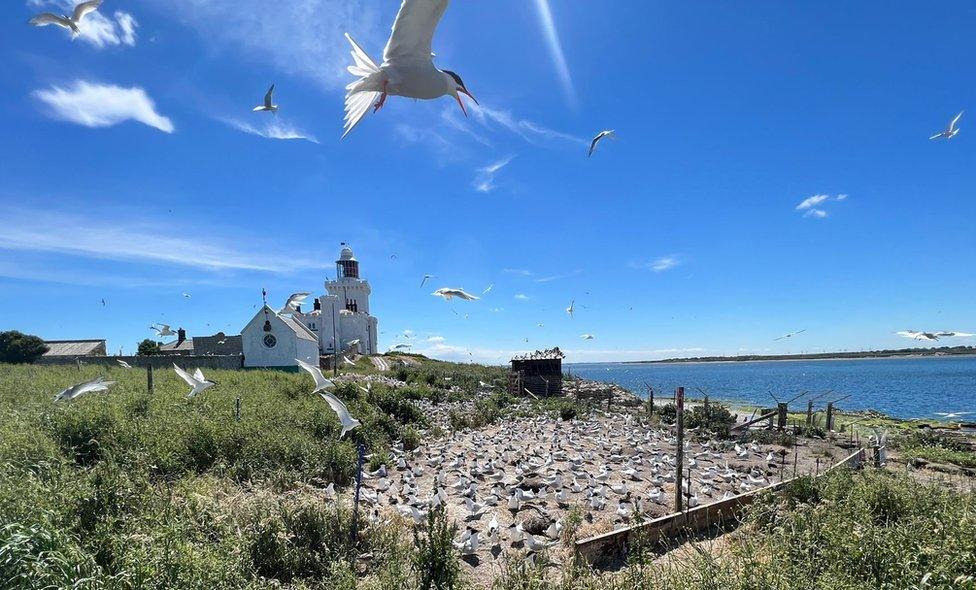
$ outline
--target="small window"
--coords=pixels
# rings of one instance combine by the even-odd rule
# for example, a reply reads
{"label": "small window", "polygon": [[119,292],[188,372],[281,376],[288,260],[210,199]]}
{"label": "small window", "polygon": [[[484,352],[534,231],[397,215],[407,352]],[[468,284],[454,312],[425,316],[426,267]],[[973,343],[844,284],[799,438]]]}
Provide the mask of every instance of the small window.
{"label": "small window", "polygon": [[276,337],[272,334],[268,334],[264,336],[263,342],[266,348],[274,348],[277,343]]}

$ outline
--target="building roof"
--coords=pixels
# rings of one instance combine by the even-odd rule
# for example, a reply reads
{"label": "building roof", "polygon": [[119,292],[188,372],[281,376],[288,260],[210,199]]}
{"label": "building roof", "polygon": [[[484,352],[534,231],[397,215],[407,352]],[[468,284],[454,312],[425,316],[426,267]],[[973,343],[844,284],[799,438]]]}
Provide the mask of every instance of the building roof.
{"label": "building roof", "polygon": [[103,356],[106,354],[105,349],[106,340],[49,340],[45,342],[49,350],[42,356]]}
{"label": "building roof", "polygon": [[339,259],[343,261],[347,260],[350,261],[356,261],[352,250],[349,246],[344,244],[341,250]]}
{"label": "building roof", "polygon": [[187,338],[180,342],[179,340],[161,345],[159,350],[162,352],[192,352],[194,349],[193,338]]}
{"label": "building roof", "polygon": [[542,351],[537,351],[523,355],[515,356],[510,360],[514,361],[551,360],[560,360],[566,357],[557,346],[555,348]]}
{"label": "building roof", "polygon": [[309,329],[299,321],[291,317],[283,316],[278,316],[290,329],[294,331],[297,336],[302,339],[318,343],[318,337]]}

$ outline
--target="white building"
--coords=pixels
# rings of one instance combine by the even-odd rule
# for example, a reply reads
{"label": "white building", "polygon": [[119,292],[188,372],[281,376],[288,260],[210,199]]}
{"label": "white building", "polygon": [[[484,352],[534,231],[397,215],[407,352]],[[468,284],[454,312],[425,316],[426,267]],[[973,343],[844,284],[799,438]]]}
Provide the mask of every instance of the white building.
{"label": "white building", "polygon": [[[319,355],[332,356],[336,350],[343,352],[351,348],[362,354],[378,354],[377,330],[378,320],[370,314],[369,297],[372,291],[368,282],[360,277],[358,261],[348,245],[343,244],[336,266],[337,280],[325,281],[327,294],[313,300],[313,309],[306,312],[300,310],[291,314],[279,314],[266,306],[260,310],[242,331],[245,367],[272,367],[295,366],[294,358],[315,358]],[[309,355],[308,341],[314,342],[315,350]],[[296,355],[286,358],[290,350],[296,350]]]}
{"label": "white building", "polygon": [[242,341],[245,367],[293,367],[297,365],[295,359],[307,360],[317,364],[319,353],[318,337],[300,322],[286,315],[280,315],[265,304],[242,330]]}

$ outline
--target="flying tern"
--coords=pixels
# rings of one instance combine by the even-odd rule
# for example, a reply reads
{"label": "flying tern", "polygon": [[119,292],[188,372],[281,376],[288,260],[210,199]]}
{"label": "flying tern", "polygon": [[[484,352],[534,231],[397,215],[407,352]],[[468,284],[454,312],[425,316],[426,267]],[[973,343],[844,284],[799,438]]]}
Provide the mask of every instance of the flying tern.
{"label": "flying tern", "polygon": [[315,387],[312,393],[316,393],[326,389],[334,387],[334,383],[330,380],[324,377],[320,368],[299,359],[295,359],[299,366],[300,367],[312,376],[315,383]]}
{"label": "flying tern", "polygon": [[106,381],[102,376],[93,380],[74,385],[62,391],[55,396],[54,401],[70,401],[88,393],[102,391],[106,390],[116,382]]}
{"label": "flying tern", "polygon": [[359,79],[346,86],[344,137],[365,117],[371,106],[376,113],[383,106],[388,95],[429,100],[447,95],[455,97],[466,117],[466,109],[459,94],[465,94],[478,104],[466,87],[460,76],[453,71],[437,69],[433,63],[432,41],[435,30],[449,4],[449,0],[403,0],[392,29],[392,33],[384,51],[382,65],[377,65],[365,50],[360,47],[348,33],[344,35],[351,44],[354,63],[346,69]]}
{"label": "flying tern", "polygon": [[570,306],[565,310],[568,315],[572,318],[574,318],[575,304],[575,300],[572,300]]}
{"label": "flying tern", "polygon": [[951,121],[946,129],[928,138],[932,140],[943,138],[950,139],[959,133],[960,129],[956,125],[963,115],[964,111],[960,111]]}
{"label": "flying tern", "polygon": [[790,333],[789,333],[774,339],[774,341],[777,341],[794,337],[807,331],[805,329],[794,332]]}
{"label": "flying tern", "polygon": [[897,335],[915,340],[922,340],[935,341],[939,340],[939,335],[929,332],[921,332],[908,330],[906,331],[901,331],[897,332]]}
{"label": "flying tern", "polygon": [[446,300],[450,300],[455,297],[465,300],[470,301],[479,299],[479,297],[466,292],[462,287],[461,289],[455,288],[440,288],[433,292],[432,295],[444,298]]}
{"label": "flying tern", "polygon": [[616,139],[615,131],[611,130],[604,130],[597,134],[593,139],[590,146],[588,153],[588,157],[591,157],[595,150],[598,144],[605,138]]}
{"label": "flying tern", "polygon": [[351,417],[350,413],[344,403],[331,393],[319,391],[319,394],[330,406],[336,414],[341,424],[342,428],[339,438],[342,438],[346,432],[350,431],[360,425],[359,421]]}
{"label": "flying tern", "polygon": [[426,274],[423,277],[422,282],[419,288],[423,288],[427,281],[432,278],[436,278],[434,275]]}
{"label": "flying tern", "polygon": [[260,112],[264,111],[271,112],[276,114],[279,109],[278,105],[273,104],[273,94],[276,86],[273,83],[267,92],[264,99],[264,103],[252,109],[252,112]]}
{"label": "flying tern", "polygon": [[310,295],[308,292],[300,292],[290,295],[285,305],[278,313],[281,314],[289,314],[297,312],[299,308]]}
{"label": "flying tern", "polygon": [[201,393],[217,384],[215,381],[210,381],[205,378],[199,367],[192,375],[174,363],[173,367],[178,376],[182,379],[191,387],[191,391],[187,395],[188,398],[193,398]]}
{"label": "flying tern", "polygon": [[36,26],[56,25],[71,31],[74,36],[80,34],[79,24],[86,15],[95,10],[100,6],[103,0],[89,0],[76,5],[71,16],[65,15],[58,15],[48,12],[41,13],[30,20],[29,24]]}
{"label": "flying tern", "polygon": [[172,331],[170,326],[166,324],[154,324],[149,328],[156,331],[158,337],[171,336],[178,335]]}

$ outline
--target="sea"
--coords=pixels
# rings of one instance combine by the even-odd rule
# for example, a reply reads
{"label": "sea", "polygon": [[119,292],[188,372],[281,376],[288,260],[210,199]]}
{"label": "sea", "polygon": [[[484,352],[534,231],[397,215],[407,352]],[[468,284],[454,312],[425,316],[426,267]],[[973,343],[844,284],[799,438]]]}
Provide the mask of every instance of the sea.
{"label": "sea", "polygon": [[944,357],[906,357],[875,359],[686,363],[593,363],[564,365],[564,371],[584,378],[615,383],[645,398],[647,383],[654,388],[656,400],[670,398],[678,386],[685,386],[686,396],[699,397],[706,394],[712,399],[743,405],[770,407],[804,393],[790,409],[805,409],[808,397],[829,392],[814,403],[821,409],[827,401],[843,399],[834,405],[843,410],[876,410],[895,417],[940,420],[939,412],[970,412],[957,420],[976,421],[976,356],[948,356]]}

